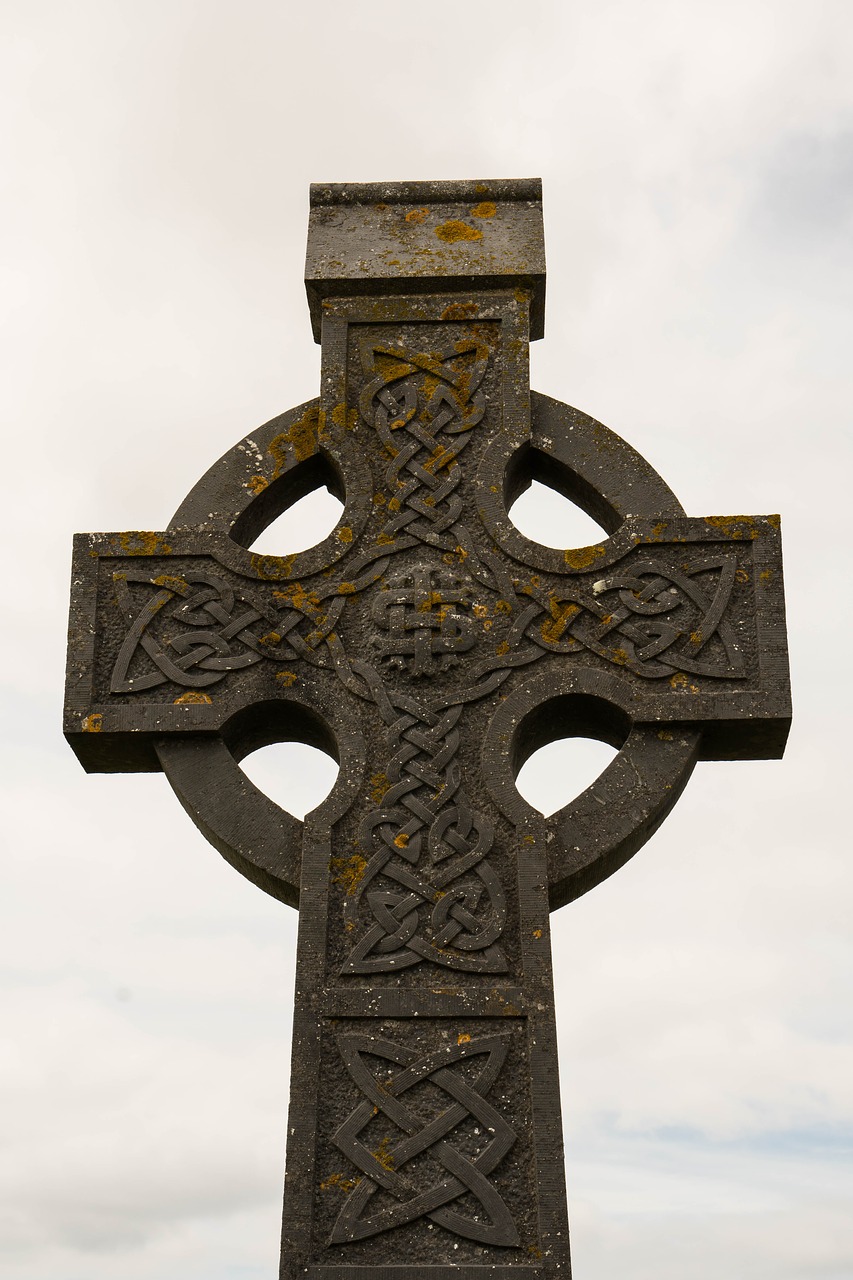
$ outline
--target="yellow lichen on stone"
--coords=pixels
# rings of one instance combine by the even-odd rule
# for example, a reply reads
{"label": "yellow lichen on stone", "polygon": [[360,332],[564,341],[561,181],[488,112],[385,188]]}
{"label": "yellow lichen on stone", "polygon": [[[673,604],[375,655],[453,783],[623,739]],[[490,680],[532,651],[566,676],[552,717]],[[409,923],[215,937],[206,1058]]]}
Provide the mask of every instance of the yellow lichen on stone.
{"label": "yellow lichen on stone", "polygon": [[569,549],[564,551],[564,561],[569,568],[580,570],[587,568],[595,562],[595,560],[605,555],[605,549],[601,545],[576,549]]}
{"label": "yellow lichen on stone", "polygon": [[254,495],[258,495],[268,486],[269,482],[264,476],[257,474],[250,477],[246,482],[246,486]]}
{"label": "yellow lichen on stone", "polygon": [[391,1150],[391,1140],[385,1136],[381,1141],[378,1147],[371,1153],[378,1162],[384,1168],[390,1172],[394,1170],[395,1166],[393,1156]]}
{"label": "yellow lichen on stone", "polygon": [[295,462],[300,462],[314,455],[318,448],[318,441],[322,426],[320,410],[317,405],[311,405],[305,413],[284,432],[275,437],[270,443],[267,450],[273,460],[275,467],[274,477],[277,477]]}
{"label": "yellow lichen on stone", "polygon": [[371,794],[371,798],[375,804],[381,803],[390,785],[390,781],[385,773],[377,773],[372,775],[370,780]]}
{"label": "yellow lichen on stone", "polygon": [[470,301],[468,302],[455,302],[447,306],[441,313],[441,319],[447,321],[462,321],[470,319],[477,314],[478,306],[476,302]]}
{"label": "yellow lichen on stone", "polygon": [[327,1178],[321,1181],[319,1185],[321,1191],[326,1191],[332,1189],[336,1189],[348,1194],[357,1186],[359,1180],[347,1179],[340,1173],[334,1173]]}
{"label": "yellow lichen on stone", "polygon": [[342,429],[354,430],[358,423],[358,411],[354,408],[348,410],[344,403],[339,403],[333,409],[330,416],[333,423],[337,426]]}
{"label": "yellow lichen on stone", "polygon": [[740,515],[728,517],[708,517],[704,518],[706,524],[719,531],[732,540],[754,539],[759,535],[754,517]]}
{"label": "yellow lichen on stone", "polygon": [[183,579],[173,575],[159,575],[153,579],[154,584],[182,595],[188,591],[188,583]]}
{"label": "yellow lichen on stone", "polygon": [[103,725],[103,716],[99,713],[91,713],[83,719],[81,727],[83,732],[92,733],[98,733],[102,731]]}
{"label": "yellow lichen on stone", "polygon": [[356,893],[367,866],[367,860],[361,855],[355,854],[347,859],[336,857],[331,859],[330,866],[332,873],[332,882],[341,885],[349,897]]}
{"label": "yellow lichen on stone", "polygon": [[275,674],[275,678],[278,683],[285,687],[290,687],[297,681],[297,675],[295,672],[288,670],[283,670]]}
{"label": "yellow lichen on stone", "polygon": [[451,219],[434,229],[436,236],[442,241],[449,244],[464,241],[476,241],[482,239],[482,231],[456,219]]}
{"label": "yellow lichen on stone", "polygon": [[160,539],[156,533],[134,531],[119,534],[119,543],[123,553],[130,556],[155,555],[168,555],[173,553],[170,545]]}
{"label": "yellow lichen on stone", "polygon": [[410,210],[405,216],[405,220],[411,224],[421,224],[428,216],[428,208],[421,207]]}
{"label": "yellow lichen on stone", "polygon": [[212,704],[212,699],[210,695],[198,690],[190,690],[180,695],[173,700],[174,704],[179,705],[193,705]]}
{"label": "yellow lichen on stone", "polygon": [[493,218],[496,213],[496,204],[491,201],[484,201],[471,208],[471,214],[476,217],[483,219]]}

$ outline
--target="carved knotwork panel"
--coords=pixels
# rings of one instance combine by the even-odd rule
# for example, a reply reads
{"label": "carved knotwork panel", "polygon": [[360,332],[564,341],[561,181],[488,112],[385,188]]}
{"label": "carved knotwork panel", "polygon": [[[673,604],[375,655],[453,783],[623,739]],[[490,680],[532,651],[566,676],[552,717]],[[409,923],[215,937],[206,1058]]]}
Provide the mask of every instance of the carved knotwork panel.
{"label": "carved knotwork panel", "polygon": [[536,1230],[532,1183],[530,1082],[532,1074],[525,1018],[434,1019],[333,1020],[323,1028],[323,1091],[330,1102],[321,1123],[316,1160],[317,1210],[314,1242],[325,1265],[340,1259],[357,1266],[363,1255],[380,1262],[426,1261],[438,1251],[459,1263],[529,1263]]}

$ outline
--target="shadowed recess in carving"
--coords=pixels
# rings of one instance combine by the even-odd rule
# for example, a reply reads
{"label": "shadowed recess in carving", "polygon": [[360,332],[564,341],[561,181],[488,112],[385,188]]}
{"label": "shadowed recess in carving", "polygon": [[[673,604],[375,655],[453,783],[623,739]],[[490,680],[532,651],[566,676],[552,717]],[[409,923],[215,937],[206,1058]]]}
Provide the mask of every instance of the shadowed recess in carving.
{"label": "shadowed recess in carving", "polygon": [[330,793],[337,779],[339,768],[336,762],[323,751],[300,742],[278,742],[259,748],[241,761],[240,767],[256,787],[281,808],[300,819],[319,805]]}
{"label": "shadowed recess in carving", "polygon": [[527,489],[514,501],[509,514],[513,524],[527,538],[542,545],[561,549],[585,547],[599,543],[607,536],[600,525],[571,500],[548,485],[533,479]]}

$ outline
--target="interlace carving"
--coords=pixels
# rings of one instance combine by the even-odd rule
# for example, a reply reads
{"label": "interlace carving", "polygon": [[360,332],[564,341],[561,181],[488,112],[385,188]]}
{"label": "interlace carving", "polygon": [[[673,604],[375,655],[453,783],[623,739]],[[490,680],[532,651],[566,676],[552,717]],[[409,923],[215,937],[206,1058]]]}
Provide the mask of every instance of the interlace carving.
{"label": "interlace carving", "polygon": [[[363,1099],[332,1139],[363,1175],[348,1194],[329,1239],[330,1245],[360,1240],[425,1216],[458,1236],[490,1245],[519,1246],[518,1233],[505,1201],[488,1177],[514,1145],[517,1135],[503,1117],[486,1099],[507,1058],[510,1036],[498,1035],[469,1040],[420,1056],[417,1050],[383,1039],[354,1034],[338,1036],[339,1052]],[[407,1104],[405,1095],[427,1081],[442,1091],[450,1104],[424,1122],[422,1108]],[[395,1142],[386,1138],[372,1152],[361,1138],[366,1128],[380,1114],[404,1135]],[[405,1167],[426,1153],[447,1175],[426,1188],[421,1177],[405,1175]],[[488,1220],[467,1216],[449,1206],[470,1192]],[[486,1063],[473,1080],[452,1067],[457,1063],[486,1053]],[[365,1211],[380,1187],[398,1202],[365,1217]],[[378,1078],[366,1063],[367,1055],[401,1069]],[[472,1158],[446,1140],[454,1130],[478,1151]]]}
{"label": "interlace carving", "polygon": [[353,670],[366,682],[389,727],[389,749],[395,751],[386,772],[388,787],[381,806],[368,815],[360,827],[359,846],[364,862],[355,891],[346,898],[345,921],[347,930],[355,930],[364,903],[374,919],[357,943],[343,967],[343,973],[389,972],[427,961],[460,971],[490,973],[506,971],[507,963],[498,942],[506,921],[506,901],[499,877],[485,860],[493,842],[493,825],[473,809],[461,786],[461,773],[456,758],[460,740],[458,724],[463,708],[459,703],[435,712],[421,707],[412,698],[390,698],[378,675],[367,663],[353,663]]}
{"label": "interlace carving", "polygon": [[[205,571],[191,570],[182,574],[151,577],[143,572],[131,571],[113,574],[117,602],[130,625],[114,665],[110,688],[111,693],[139,692],[171,681],[187,688],[202,688],[219,682],[231,671],[242,669],[268,658],[288,662],[298,655],[296,636],[292,646],[281,635],[281,620],[269,607],[252,601],[244,592],[236,592],[222,577]],[[155,669],[130,675],[133,660],[140,649],[147,655]],[[129,583],[154,588],[140,607],[134,600]],[[259,621],[269,623],[269,628],[257,635]],[[293,625],[303,617],[294,613]]]}
{"label": "interlace carving", "polygon": [[463,475],[456,461],[470,440],[470,432],[483,418],[486,400],[480,389],[491,353],[485,344],[465,339],[443,348],[438,354],[414,353],[398,348],[369,345],[362,351],[362,362],[368,381],[359,398],[359,410],[366,424],[375,429],[392,460],[385,476],[393,496],[389,503],[390,516],[380,537],[395,551],[420,542],[453,552],[460,544],[454,529],[463,514],[463,501],[457,491]]}
{"label": "interlace carving", "polygon": [[[650,559],[635,560],[626,568],[610,573],[593,584],[591,593],[568,583],[551,592],[516,583],[516,588],[536,600],[518,616],[509,643],[518,645],[525,638],[548,651],[565,654],[588,650],[639,675],[654,679],[684,672],[719,679],[737,679],[746,676],[744,659],[733,630],[724,618],[731,596],[737,569],[736,557],[726,555],[700,558],[678,571]],[[697,576],[711,572],[718,573],[712,594],[700,583]],[[715,638],[718,643],[718,659],[709,661],[706,652]]]}

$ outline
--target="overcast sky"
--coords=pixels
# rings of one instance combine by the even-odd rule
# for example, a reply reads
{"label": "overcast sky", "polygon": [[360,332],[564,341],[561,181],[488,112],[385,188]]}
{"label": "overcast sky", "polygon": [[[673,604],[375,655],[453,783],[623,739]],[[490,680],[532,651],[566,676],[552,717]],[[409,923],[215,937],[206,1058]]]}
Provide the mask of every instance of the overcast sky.
{"label": "overcast sky", "polygon": [[[8,793],[2,894],[0,1274],[18,1280],[272,1280],[277,1268],[296,918],[230,869],[197,833],[160,775],[86,776],[59,734],[71,537],[75,530],[160,529],[206,466],[258,424],[317,393],[319,367],[302,286],[309,181],[542,176],[549,270],[547,337],[532,349],[532,385],[605,421],[657,466],[692,515],[782,512],[796,724],[784,762],[702,764],[664,828],[621,873],[553,918],[573,1258],[577,1280],[849,1280],[853,1272],[853,1066],[849,737],[849,541],[853,175],[853,9],[848,0],[460,3],[122,0],[2,4],[2,282],[5,553],[2,776]],[[578,766],[553,764],[540,780],[543,806],[574,795],[603,763],[591,747]],[[314,765],[277,756],[264,777],[299,799],[325,783]]]}

